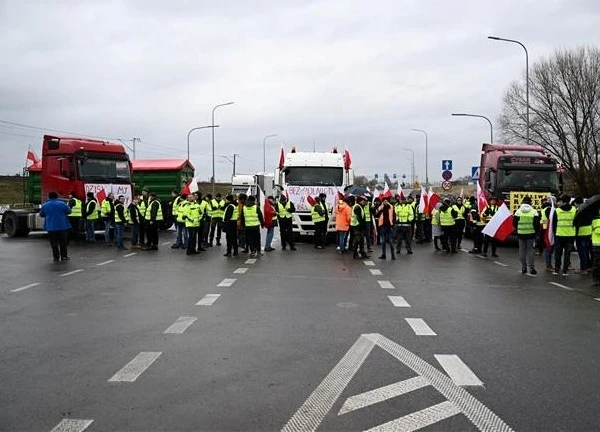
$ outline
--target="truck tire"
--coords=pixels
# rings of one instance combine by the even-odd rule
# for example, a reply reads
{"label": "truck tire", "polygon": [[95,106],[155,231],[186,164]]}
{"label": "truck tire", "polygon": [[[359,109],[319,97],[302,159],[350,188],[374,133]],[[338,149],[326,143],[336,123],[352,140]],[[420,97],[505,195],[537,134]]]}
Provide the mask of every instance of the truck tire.
{"label": "truck tire", "polygon": [[12,238],[17,237],[26,237],[30,231],[28,227],[22,225],[19,217],[16,213],[12,212],[6,212],[3,217],[3,228],[8,237]]}

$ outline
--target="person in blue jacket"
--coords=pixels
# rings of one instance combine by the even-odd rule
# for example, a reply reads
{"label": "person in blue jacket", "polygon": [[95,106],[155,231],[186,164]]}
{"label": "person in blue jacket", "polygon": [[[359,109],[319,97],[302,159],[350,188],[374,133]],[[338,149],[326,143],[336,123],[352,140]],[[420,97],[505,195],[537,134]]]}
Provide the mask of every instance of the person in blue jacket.
{"label": "person in blue jacket", "polygon": [[44,228],[48,233],[48,235],[52,249],[53,258],[55,262],[69,260],[67,249],[68,245],[68,238],[71,227],[68,216],[71,212],[71,208],[65,203],[59,200],[57,192],[49,192],[48,199],[42,206],[38,216],[45,218],[44,224]]}

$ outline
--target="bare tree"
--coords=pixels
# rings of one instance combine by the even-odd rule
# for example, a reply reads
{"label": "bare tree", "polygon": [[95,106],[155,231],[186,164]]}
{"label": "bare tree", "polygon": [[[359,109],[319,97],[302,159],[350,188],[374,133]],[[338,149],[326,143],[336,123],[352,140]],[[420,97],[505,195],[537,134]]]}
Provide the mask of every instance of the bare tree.
{"label": "bare tree", "polygon": [[[599,156],[600,134],[600,50],[595,47],[584,47],[573,50],[559,50],[550,59],[543,59],[534,65],[530,74],[530,143],[540,145],[547,151],[558,158],[563,165],[566,173],[573,181],[579,194],[589,196],[600,193],[600,173]],[[519,82],[513,82],[503,98],[503,105],[500,122],[503,138],[507,143],[524,143],[526,135],[526,108],[525,85]]]}

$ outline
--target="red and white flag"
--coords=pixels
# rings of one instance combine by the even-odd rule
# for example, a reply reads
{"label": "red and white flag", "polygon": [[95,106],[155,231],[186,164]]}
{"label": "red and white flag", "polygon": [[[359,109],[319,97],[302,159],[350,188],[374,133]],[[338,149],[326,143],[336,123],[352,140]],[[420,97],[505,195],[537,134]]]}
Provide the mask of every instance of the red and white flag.
{"label": "red and white flag", "polygon": [[421,184],[421,188],[420,199],[418,209],[419,213],[424,214],[428,214],[429,212],[429,196],[427,192],[423,186]]}
{"label": "red and white flag", "polygon": [[478,212],[481,214],[482,211],[487,207],[488,203],[484,193],[479,184],[478,182],[477,184],[477,196]]}
{"label": "red and white flag", "polygon": [[198,179],[199,178],[195,177],[182,189],[181,194],[185,194],[189,195],[193,193],[198,191]]}
{"label": "red and white flag", "polygon": [[279,160],[278,167],[280,170],[284,167],[285,161],[285,154],[284,147],[282,146],[280,151],[280,155]]}
{"label": "red and white flag", "polygon": [[428,206],[429,206],[428,210],[428,214],[431,215],[437,204],[437,203],[441,202],[439,195],[433,191],[430,186],[430,188],[428,194]]}
{"label": "red and white flag", "polygon": [[107,195],[104,189],[103,189],[96,194],[96,195],[98,203],[101,205],[104,200],[106,199]]}
{"label": "red and white flag", "polygon": [[[555,210],[554,201],[551,201],[551,207],[548,218],[548,223],[546,232],[544,234],[544,241],[546,248],[550,249],[554,245],[555,241],[555,237],[554,233],[553,226],[555,215]],[[546,211],[543,208],[542,211]]]}
{"label": "red and white flag", "polygon": [[310,206],[311,207],[312,207],[316,204],[316,200],[310,195],[307,195],[306,198],[306,200]]}
{"label": "red and white flag", "polygon": [[32,162],[32,165],[38,163],[39,161],[39,159],[35,152],[29,148],[28,151],[26,160]]}
{"label": "red and white flag", "polygon": [[386,198],[392,198],[393,196],[391,191],[387,183],[388,182],[384,182],[384,188],[383,193],[380,194],[379,197],[382,200]]}
{"label": "red and white flag", "polygon": [[401,199],[406,197],[406,196],[399,182],[398,187],[397,194],[400,198]]}
{"label": "red and white flag", "polygon": [[348,150],[346,149],[345,148],[343,157],[344,159],[344,167],[347,171],[348,170],[351,168],[351,156]]}
{"label": "red and white flag", "polygon": [[503,241],[514,231],[513,222],[513,216],[507,206],[503,203],[482,231],[482,233]]}
{"label": "red and white flag", "polygon": [[464,189],[462,186],[461,189],[459,196],[460,198],[464,198]]}

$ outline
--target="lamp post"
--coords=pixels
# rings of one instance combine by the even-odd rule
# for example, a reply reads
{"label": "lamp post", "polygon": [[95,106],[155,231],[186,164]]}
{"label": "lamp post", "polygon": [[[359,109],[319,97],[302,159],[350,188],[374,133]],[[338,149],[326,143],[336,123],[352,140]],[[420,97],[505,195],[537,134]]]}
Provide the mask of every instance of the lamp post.
{"label": "lamp post", "polygon": [[236,175],[236,157],[240,155],[235,153],[233,154],[233,158],[228,157],[230,156],[221,155],[221,157],[230,162],[233,166],[232,177]]}
{"label": "lamp post", "polygon": [[513,43],[520,45],[525,51],[526,69],[526,140],[527,144],[530,144],[530,124],[529,117],[530,119],[529,88],[529,68],[528,51],[524,44],[517,40],[503,38],[492,36],[488,36],[488,39]]}
{"label": "lamp post", "polygon": [[269,134],[271,135],[266,135],[263,139],[263,173],[266,173],[266,140],[270,138],[277,137],[277,135],[275,134]]}
{"label": "lamp post", "polygon": [[411,184],[415,185],[414,184],[414,180],[415,164],[415,154],[413,149],[407,148],[405,148],[402,150],[410,152],[412,154],[411,171]]}
{"label": "lamp post", "polygon": [[210,128],[213,130],[213,135],[214,133],[214,128],[218,128],[220,126],[218,125],[209,125],[207,126],[197,127],[190,129],[187,135],[187,159],[189,162],[190,156],[190,136],[192,132],[196,130]]}
{"label": "lamp post", "polygon": [[417,129],[415,128],[410,130],[415,131],[422,132],[425,136],[425,172],[426,170],[425,185],[429,187],[428,172],[428,135],[426,131],[421,129]]}
{"label": "lamp post", "polygon": [[234,102],[229,102],[227,103],[219,104],[214,107],[212,111],[212,119],[211,123],[212,127],[212,176],[211,180],[212,186],[212,192],[214,196],[215,190],[215,156],[214,133],[214,124],[215,110],[220,107],[234,104]]}
{"label": "lamp post", "polygon": [[473,117],[485,119],[489,124],[490,128],[490,143],[494,143],[493,134],[493,125],[489,118],[485,116],[476,114],[460,113],[453,113],[450,115],[455,116]]}

